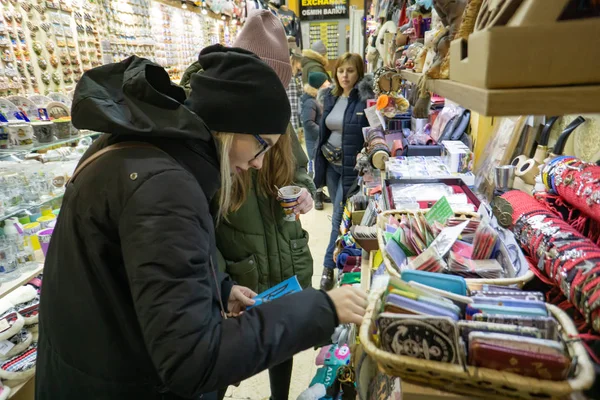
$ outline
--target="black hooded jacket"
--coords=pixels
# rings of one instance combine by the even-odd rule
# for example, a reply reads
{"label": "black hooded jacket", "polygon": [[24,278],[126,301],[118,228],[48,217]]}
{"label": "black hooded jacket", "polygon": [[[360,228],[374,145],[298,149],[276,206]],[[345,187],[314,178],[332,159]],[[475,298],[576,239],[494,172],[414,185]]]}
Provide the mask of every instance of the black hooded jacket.
{"label": "black hooded jacket", "polygon": [[131,148],[111,151],[97,159],[68,186],[46,260],[40,312],[40,330],[36,382],[36,400],[68,400],[195,399],[237,382],[290,358],[294,354],[325,340],[332,334],[337,321],[333,306],[327,294],[311,289],[247,311],[240,318],[221,319],[217,284],[225,307],[233,283],[223,276],[214,277],[211,266],[215,251],[214,223],[208,206],[219,187],[219,162],[217,150],[209,129],[198,116],[182,105],[185,98],[183,90],[171,83],[164,69],[144,59],[132,57],[120,63],[103,66],[87,72],[77,86],[72,112],[75,127],[109,133],[96,141],[84,158],[113,143],[131,140],[149,142],[161,148]]}

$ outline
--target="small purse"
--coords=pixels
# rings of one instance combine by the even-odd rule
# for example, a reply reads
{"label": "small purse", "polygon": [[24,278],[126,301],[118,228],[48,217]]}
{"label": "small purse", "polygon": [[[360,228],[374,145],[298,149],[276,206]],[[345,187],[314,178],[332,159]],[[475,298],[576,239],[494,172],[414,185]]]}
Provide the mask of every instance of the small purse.
{"label": "small purse", "polygon": [[339,164],[341,160],[342,156],[342,149],[337,147],[332,146],[331,144],[327,142],[321,146],[321,149],[322,153],[328,162],[332,164]]}

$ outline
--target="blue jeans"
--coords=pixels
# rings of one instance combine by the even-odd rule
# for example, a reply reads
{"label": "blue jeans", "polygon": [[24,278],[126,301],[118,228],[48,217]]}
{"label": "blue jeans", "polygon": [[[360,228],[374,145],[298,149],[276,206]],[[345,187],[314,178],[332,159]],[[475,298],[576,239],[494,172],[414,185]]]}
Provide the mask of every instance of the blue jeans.
{"label": "blue jeans", "polygon": [[307,152],[308,157],[310,161],[313,161],[315,157],[316,150],[318,138],[309,137],[309,133],[308,135],[306,130],[305,133],[305,140]]}
{"label": "blue jeans", "polygon": [[330,236],[330,240],[327,248],[323,265],[325,268],[332,269],[336,267],[333,257],[335,246],[335,244],[340,232],[340,226],[342,219],[344,207],[343,203],[343,191],[341,175],[342,175],[342,167],[328,163],[326,173],[326,183],[333,206],[332,223],[332,228]]}

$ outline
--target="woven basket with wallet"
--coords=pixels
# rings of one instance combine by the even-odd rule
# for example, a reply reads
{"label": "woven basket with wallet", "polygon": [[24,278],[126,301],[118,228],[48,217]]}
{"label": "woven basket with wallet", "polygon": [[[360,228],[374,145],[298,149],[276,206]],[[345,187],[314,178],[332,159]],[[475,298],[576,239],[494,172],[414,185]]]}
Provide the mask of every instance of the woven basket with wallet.
{"label": "woven basket with wallet", "polygon": [[[493,300],[486,302],[486,292],[476,292],[474,297],[460,296],[453,293],[419,284],[415,281],[405,282],[392,277],[389,286],[372,292],[366,315],[360,331],[360,339],[365,351],[387,375],[447,391],[490,399],[562,399],[574,392],[588,389],[594,381],[593,365],[581,342],[577,338],[578,333],[570,318],[557,307],[540,301],[524,299],[538,294],[515,290],[515,299],[505,299],[505,305],[511,315],[488,314],[494,310]],[[450,312],[456,307],[462,308],[455,317]],[[530,301],[530,307],[515,307]]]}
{"label": "woven basket with wallet", "polygon": [[[521,287],[534,277],[524,259],[513,261],[517,257],[522,255],[521,250],[514,247],[510,253],[501,239],[497,239],[497,244],[493,244],[483,251],[490,255],[494,253],[493,249],[496,245],[495,258],[489,262],[482,260],[472,263],[470,258],[473,258],[472,246],[462,240],[458,240],[453,244],[451,249],[444,257],[447,266],[432,272],[443,272],[454,273],[465,276],[468,287],[479,290],[483,284],[488,284],[504,286],[515,285]],[[384,212],[379,216],[377,238],[387,272],[392,276],[399,278],[404,265],[412,268],[403,257],[413,255],[424,257],[427,249],[437,237],[438,232],[430,231],[430,224],[424,219],[428,210],[412,211],[402,211],[395,210]],[[471,240],[476,233],[480,218],[477,213],[454,213],[454,217],[448,220],[447,224],[454,225],[468,220],[472,222],[472,227],[467,226],[461,235],[466,241]],[[494,267],[486,277],[479,277],[474,273],[462,273],[460,267],[454,270],[450,267],[457,264],[465,269],[471,268],[478,272],[477,268]],[[390,234],[390,230],[402,228],[403,219],[407,224],[404,235]],[[401,226],[389,227],[397,220]],[[423,263],[417,269],[423,270]],[[418,232],[425,232],[419,236]],[[451,261],[448,257],[455,257]],[[441,225],[439,229],[444,230]]]}

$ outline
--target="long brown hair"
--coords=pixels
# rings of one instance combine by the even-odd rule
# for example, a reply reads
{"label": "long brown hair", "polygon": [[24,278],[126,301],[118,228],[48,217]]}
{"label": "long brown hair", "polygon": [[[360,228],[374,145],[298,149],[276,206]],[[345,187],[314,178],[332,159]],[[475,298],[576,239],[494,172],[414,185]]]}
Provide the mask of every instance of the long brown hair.
{"label": "long brown hair", "polygon": [[[262,168],[256,172],[258,190],[261,195],[277,198],[277,191],[276,186],[280,188],[292,184],[294,179],[294,174],[296,167],[296,162],[292,148],[292,135],[296,134],[288,127],[288,132],[280,137],[274,146],[265,154]],[[246,200],[248,191],[250,190],[253,171],[245,171],[235,176],[231,193],[231,199],[229,207],[229,212],[234,212],[240,209]]]}
{"label": "long brown hair", "polygon": [[337,97],[343,95],[343,89],[341,86],[337,76],[337,71],[343,64],[348,63],[355,67],[358,75],[357,83],[361,81],[364,77],[364,63],[363,59],[359,54],[353,53],[345,53],[337,60],[333,75],[335,83],[336,84],[332,91],[332,94]]}

